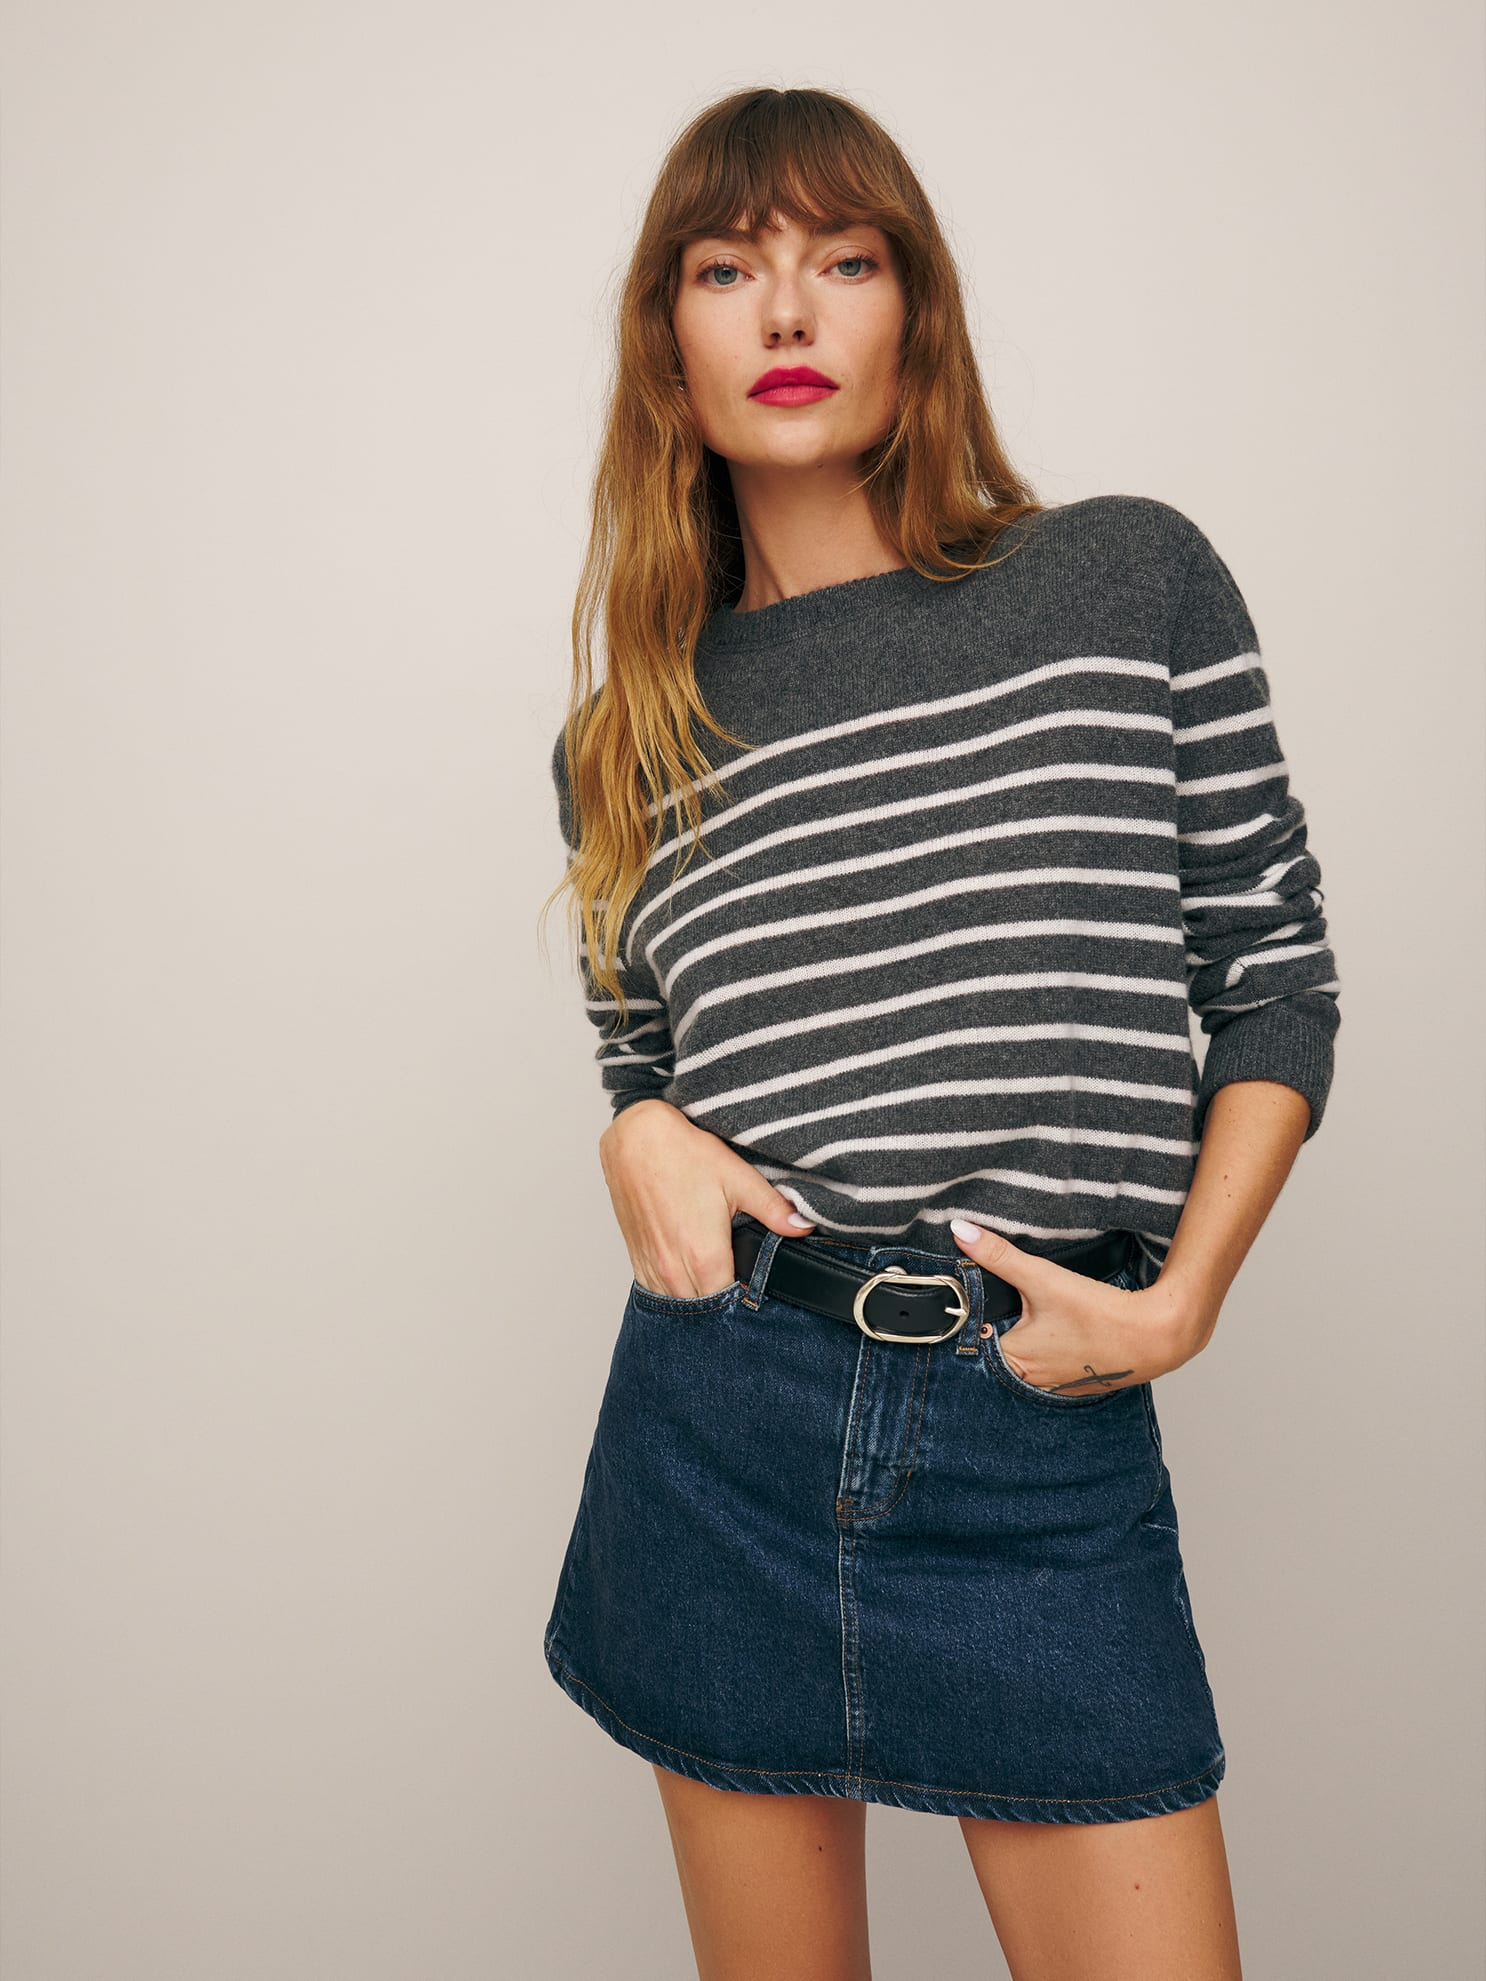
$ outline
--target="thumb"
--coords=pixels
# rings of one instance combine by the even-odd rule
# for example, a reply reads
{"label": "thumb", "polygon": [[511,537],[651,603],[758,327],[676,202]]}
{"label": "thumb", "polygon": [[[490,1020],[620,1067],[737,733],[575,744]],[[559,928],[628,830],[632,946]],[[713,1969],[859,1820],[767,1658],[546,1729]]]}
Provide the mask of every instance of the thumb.
{"label": "thumb", "polygon": [[771,1230],[786,1236],[795,1236],[815,1228],[814,1221],[803,1216],[790,1199],[771,1185],[749,1165],[744,1165],[749,1174],[740,1179],[735,1192],[734,1208],[745,1211]]}
{"label": "thumb", "polygon": [[964,1252],[977,1264],[991,1271],[1019,1290],[1031,1291],[1037,1275],[1043,1268],[1044,1262],[1022,1251],[1002,1234],[982,1228],[964,1217],[950,1220],[950,1230]]}

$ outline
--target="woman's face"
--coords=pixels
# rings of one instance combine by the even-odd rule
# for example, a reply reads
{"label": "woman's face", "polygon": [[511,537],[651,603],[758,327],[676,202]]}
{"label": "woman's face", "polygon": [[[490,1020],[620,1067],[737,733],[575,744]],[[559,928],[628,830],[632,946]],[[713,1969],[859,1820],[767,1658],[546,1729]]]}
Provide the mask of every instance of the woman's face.
{"label": "woman's face", "polygon": [[[889,429],[896,409],[898,362],[905,304],[896,258],[887,236],[875,226],[846,225],[818,234],[792,220],[753,239],[719,235],[689,243],[683,250],[672,322],[683,362],[689,404],[705,444],[740,467],[816,467],[831,463],[851,464]],[[802,368],[819,373],[828,386],[766,386],[769,372]]]}

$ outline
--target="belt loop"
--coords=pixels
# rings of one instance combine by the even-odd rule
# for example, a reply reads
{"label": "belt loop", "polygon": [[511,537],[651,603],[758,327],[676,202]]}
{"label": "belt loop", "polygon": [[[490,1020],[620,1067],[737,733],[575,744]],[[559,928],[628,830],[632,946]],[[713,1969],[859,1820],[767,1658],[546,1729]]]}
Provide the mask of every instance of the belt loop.
{"label": "belt loop", "polygon": [[784,1235],[768,1229],[764,1237],[745,1291],[741,1297],[742,1304],[756,1310],[760,1304],[774,1256]]}
{"label": "belt loop", "polygon": [[967,1293],[968,1312],[957,1337],[955,1353],[959,1355],[978,1355],[981,1318],[984,1305],[984,1281],[981,1270],[975,1262],[961,1257],[955,1260],[955,1271]]}

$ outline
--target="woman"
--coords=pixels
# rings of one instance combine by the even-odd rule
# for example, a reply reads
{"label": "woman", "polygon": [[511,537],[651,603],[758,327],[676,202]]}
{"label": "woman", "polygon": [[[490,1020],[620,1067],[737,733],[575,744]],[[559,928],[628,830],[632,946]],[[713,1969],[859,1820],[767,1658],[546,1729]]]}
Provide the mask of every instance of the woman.
{"label": "woman", "polygon": [[[863,1824],[868,1801],[955,1815],[1014,1976],[1227,1978],[1241,1971],[1216,1796],[1225,1758],[1192,1616],[1151,1385],[1207,1345],[1225,1295],[1327,1097],[1339,990],[1302,808],[1289,789],[1253,628],[1228,570],[1196,524],[1160,500],[1119,495],[1044,507],[1006,463],[984,400],[951,258],[920,185],[892,139],[854,104],[817,90],[748,89],[707,109],[669,152],[647,211],[623,296],[617,376],[575,629],[574,695],[552,762],[600,1070],[615,1111],[599,1150],[633,1274],[545,1643],[550,1670],[575,1702],[656,1769],[702,1980],[868,1976]],[[1195,1008],[1211,1041],[1198,1079],[1187,1016]],[[593,621],[603,617],[608,674],[593,688]]]}

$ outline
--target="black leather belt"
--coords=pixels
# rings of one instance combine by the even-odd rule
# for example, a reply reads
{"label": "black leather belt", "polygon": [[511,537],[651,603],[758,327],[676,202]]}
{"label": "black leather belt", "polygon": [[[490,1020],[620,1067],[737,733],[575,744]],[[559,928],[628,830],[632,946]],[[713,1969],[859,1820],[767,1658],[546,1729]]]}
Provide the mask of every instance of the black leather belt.
{"label": "black leather belt", "polygon": [[[754,1289],[823,1315],[834,1317],[880,1341],[920,1343],[942,1340],[959,1331],[969,1313],[969,1295],[950,1258],[942,1274],[913,1273],[894,1266],[875,1272],[829,1258],[806,1238],[780,1238],[761,1287]],[[1044,1256],[1071,1270],[1095,1279],[1113,1278],[1128,1263],[1134,1241],[1130,1233],[1116,1230]],[[987,1322],[1018,1312],[1023,1298],[1014,1285],[965,1258],[959,1262],[968,1273],[980,1275],[984,1297],[983,1316]],[[747,1286],[769,1229],[744,1213],[732,1232],[735,1274]]]}

